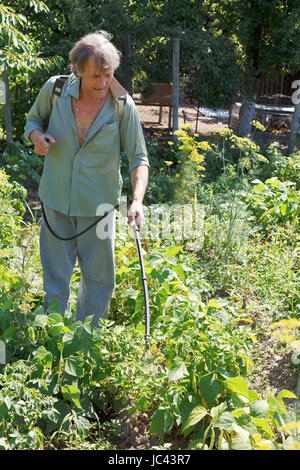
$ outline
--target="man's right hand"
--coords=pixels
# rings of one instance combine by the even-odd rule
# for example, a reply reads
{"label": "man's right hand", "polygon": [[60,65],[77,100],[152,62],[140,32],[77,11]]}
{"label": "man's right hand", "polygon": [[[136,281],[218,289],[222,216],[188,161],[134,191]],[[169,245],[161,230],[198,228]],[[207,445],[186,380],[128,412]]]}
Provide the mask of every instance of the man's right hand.
{"label": "man's right hand", "polygon": [[37,130],[32,131],[29,137],[32,142],[34,146],[34,151],[39,155],[44,156],[48,153],[50,146],[51,145],[55,143],[55,139],[49,134],[45,134],[40,131],[41,130],[35,129]]}

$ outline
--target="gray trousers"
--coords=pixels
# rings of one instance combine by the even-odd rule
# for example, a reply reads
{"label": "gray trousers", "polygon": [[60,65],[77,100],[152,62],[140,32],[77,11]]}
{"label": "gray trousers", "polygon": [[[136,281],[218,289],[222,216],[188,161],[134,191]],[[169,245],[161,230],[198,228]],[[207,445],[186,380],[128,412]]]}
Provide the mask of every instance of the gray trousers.
{"label": "gray trousers", "polygon": [[[43,270],[44,292],[45,290],[44,306],[45,312],[52,299],[57,298],[62,313],[68,310],[70,293],[69,286],[76,259],[78,259],[81,272],[81,277],[76,308],[76,320],[84,321],[87,316],[93,315],[92,325],[97,326],[100,319],[108,316],[110,301],[114,290],[115,282],[114,250],[115,236],[115,213],[112,213],[101,222],[101,227],[97,224],[84,234],[73,240],[63,242],[52,235],[43,218],[41,223],[40,238],[40,256]],[[48,222],[53,230],[62,237],[69,237],[83,230],[99,217],[87,217],[67,216],[48,207],[44,207]],[[99,238],[99,233],[110,235]],[[110,230],[105,230],[105,225]]]}

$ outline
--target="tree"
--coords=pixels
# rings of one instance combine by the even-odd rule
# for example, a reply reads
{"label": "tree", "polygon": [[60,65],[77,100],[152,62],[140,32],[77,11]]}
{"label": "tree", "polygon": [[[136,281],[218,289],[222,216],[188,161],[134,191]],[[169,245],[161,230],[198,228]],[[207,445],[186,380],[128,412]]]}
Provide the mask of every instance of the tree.
{"label": "tree", "polygon": [[194,37],[190,34],[182,45],[183,50],[181,68],[183,73],[186,78],[185,83],[185,90],[186,96],[196,102],[198,109],[200,105],[215,108],[229,108],[237,95],[240,82],[241,69],[237,62],[236,52],[235,47],[230,40],[226,37],[208,29],[204,28]]}
{"label": "tree", "polygon": [[242,100],[240,116],[239,135],[244,136],[250,132],[256,99],[257,87],[261,78],[283,69],[287,71],[300,64],[299,48],[300,38],[300,5],[298,0],[251,0],[247,1],[241,0],[221,0],[217,3],[210,1],[211,9],[210,14],[213,26],[220,30],[236,44],[238,53],[238,62],[241,66],[242,71],[240,88]]}
{"label": "tree", "polygon": [[[0,39],[0,62],[2,73],[2,79],[4,83],[6,99],[4,105],[4,119],[5,123],[6,139],[9,144],[13,139],[13,132],[11,106],[10,93],[9,73],[10,69],[21,70],[32,70],[36,67],[47,67],[56,59],[45,59],[38,57],[34,41],[27,35],[21,31],[28,22],[24,15],[16,12],[10,5],[0,5],[1,20]],[[30,5],[36,12],[44,11],[48,11],[47,6],[40,0],[22,0],[22,6],[26,6]]]}

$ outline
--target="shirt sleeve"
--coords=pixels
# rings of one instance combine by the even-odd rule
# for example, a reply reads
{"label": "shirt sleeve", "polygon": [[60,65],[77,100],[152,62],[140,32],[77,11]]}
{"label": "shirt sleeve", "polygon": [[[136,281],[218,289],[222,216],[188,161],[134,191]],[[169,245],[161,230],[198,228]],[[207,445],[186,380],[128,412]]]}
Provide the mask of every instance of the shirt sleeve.
{"label": "shirt sleeve", "polygon": [[56,77],[51,77],[43,86],[40,91],[34,103],[29,111],[27,115],[25,128],[24,131],[24,137],[28,138],[30,134],[33,130],[38,129],[42,132],[46,130],[52,109],[52,92]]}
{"label": "shirt sleeve", "polygon": [[129,171],[132,171],[136,167],[142,165],[149,165],[146,146],[144,137],[138,114],[135,104],[131,96],[127,95],[125,107],[120,122],[120,133],[121,141],[129,161]]}

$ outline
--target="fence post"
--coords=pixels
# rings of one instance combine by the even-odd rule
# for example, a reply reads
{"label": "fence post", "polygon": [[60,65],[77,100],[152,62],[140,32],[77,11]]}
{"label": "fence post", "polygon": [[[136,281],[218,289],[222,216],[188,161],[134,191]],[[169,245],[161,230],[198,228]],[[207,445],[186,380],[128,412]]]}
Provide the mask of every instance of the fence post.
{"label": "fence post", "polygon": [[173,69],[173,121],[173,139],[175,138],[174,133],[178,128],[178,119],[179,97],[179,67],[180,45],[180,38],[173,38],[173,55],[172,59]]}
{"label": "fence post", "polygon": [[[292,95],[292,101],[294,105],[295,106],[291,124],[290,133],[287,152],[287,156],[292,153],[294,152],[295,144],[296,141],[300,118],[300,88],[298,88]],[[295,80],[292,84],[292,88],[295,88],[300,87],[300,80]]]}
{"label": "fence post", "polygon": [[9,87],[8,73],[5,67],[3,71],[2,69],[2,81],[4,82],[5,90],[4,116],[5,123],[6,139],[7,143],[11,142],[13,141],[12,126],[11,104],[10,98]]}

